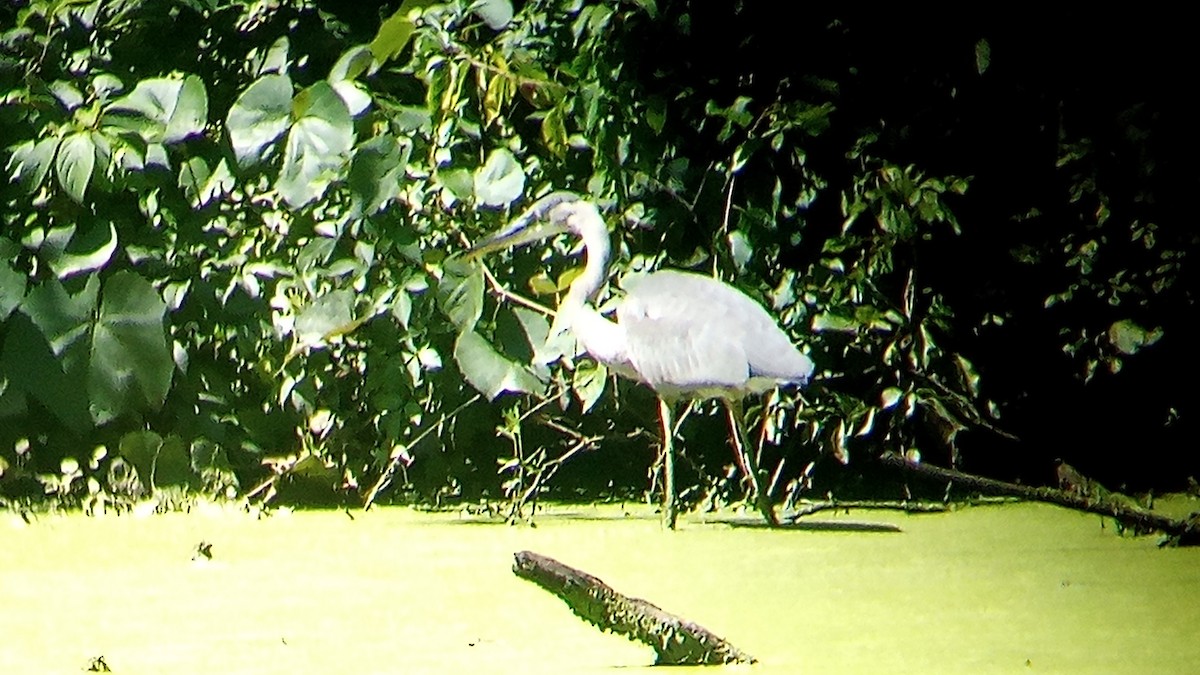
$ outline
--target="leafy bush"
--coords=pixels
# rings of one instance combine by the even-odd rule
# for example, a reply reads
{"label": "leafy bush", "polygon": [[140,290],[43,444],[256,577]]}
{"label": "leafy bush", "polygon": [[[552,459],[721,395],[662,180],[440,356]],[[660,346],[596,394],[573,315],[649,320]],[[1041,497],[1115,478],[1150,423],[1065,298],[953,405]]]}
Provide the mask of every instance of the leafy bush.
{"label": "leafy bush", "polygon": [[[519,505],[547,488],[637,491],[654,459],[654,408],[646,391],[615,379],[586,357],[545,360],[546,311],[574,277],[570,242],[555,241],[471,266],[454,257],[522,204],[554,188],[585,193],[608,213],[614,236],[613,295],[628,274],[671,265],[710,272],[762,300],[818,364],[819,382],[808,392],[784,392],[748,409],[764,438],[765,463],[793,498],[805,491],[822,459],[892,451],[957,460],[961,430],[994,428],[997,405],[983,398],[978,372],[957,341],[963,326],[921,254],[971,232],[955,216],[973,180],[910,157],[895,130],[856,107],[854,69],[838,69],[802,47],[790,67],[751,58],[757,40],[774,33],[754,9],[644,0],[635,3],[527,2],[516,13],[508,1],[358,5],[334,10],[315,2],[32,2],[10,15],[0,42],[6,184],[0,254],[0,488],[10,494],[47,491],[73,499],[134,498],[165,489],[300,499],[376,500],[389,485],[418,500],[511,496]],[[718,419],[704,419],[687,430],[693,501],[739,499]],[[1114,322],[1112,345],[1125,354],[1153,341],[1154,332]],[[839,23],[813,20],[804,37],[837,43]],[[1064,293],[1113,285],[1091,266]],[[734,31],[748,38],[714,59],[712,37]],[[960,55],[981,74],[989,57],[981,42]],[[1078,199],[1105,199],[1096,181],[1078,178]],[[1062,240],[1085,263],[1087,244],[1075,230]]]}

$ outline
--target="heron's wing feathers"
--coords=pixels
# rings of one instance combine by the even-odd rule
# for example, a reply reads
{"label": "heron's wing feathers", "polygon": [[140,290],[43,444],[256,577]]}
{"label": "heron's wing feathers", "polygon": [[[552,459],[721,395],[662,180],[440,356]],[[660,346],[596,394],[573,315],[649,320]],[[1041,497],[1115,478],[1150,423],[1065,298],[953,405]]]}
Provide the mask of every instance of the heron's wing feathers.
{"label": "heron's wing feathers", "polygon": [[765,309],[735,288],[705,276],[677,271],[661,271],[642,278],[630,288],[626,300],[618,310],[618,319],[626,335],[626,348],[631,362],[643,379],[657,390],[683,393],[706,390],[739,392],[761,390],[779,383],[805,383],[812,374],[813,363],[797,350]]}

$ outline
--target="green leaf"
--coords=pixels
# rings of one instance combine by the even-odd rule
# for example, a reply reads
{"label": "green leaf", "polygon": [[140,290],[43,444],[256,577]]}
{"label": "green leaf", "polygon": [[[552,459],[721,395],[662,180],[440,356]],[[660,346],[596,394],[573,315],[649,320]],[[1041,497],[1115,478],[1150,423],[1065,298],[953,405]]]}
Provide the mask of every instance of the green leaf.
{"label": "green leaf", "polygon": [[1118,352],[1127,355],[1132,355],[1144,348],[1154,344],[1163,336],[1163,331],[1160,327],[1152,330],[1146,330],[1133,321],[1127,319],[1115,322],[1110,326],[1107,335],[1109,341]]}
{"label": "green leaf", "polygon": [[985,39],[980,39],[975,46],[975,58],[977,73],[981,75],[985,73],[990,64],[990,57],[991,55],[989,42]]}
{"label": "green leaf", "polygon": [[446,189],[459,201],[467,201],[474,195],[474,180],[471,173],[465,169],[460,168],[440,171],[435,175],[435,182]]}
{"label": "green leaf", "polygon": [[188,198],[191,205],[195,208],[202,208],[213,201],[230,193],[236,185],[236,181],[225,158],[221,159],[214,170],[210,172],[204,158],[192,157],[181,165],[178,184]]}
{"label": "green leaf", "polygon": [[382,24],[376,36],[369,45],[369,49],[377,62],[382,63],[397,56],[403,49],[411,38],[415,30],[415,25],[409,17],[413,10],[426,7],[435,3],[438,0],[404,0],[399,9]]}
{"label": "green leaf", "polygon": [[193,482],[195,477],[191,469],[191,461],[187,450],[181,438],[175,435],[170,435],[163,439],[154,463],[153,486],[157,487],[174,485],[179,486],[187,485]]}
{"label": "green leaf", "polygon": [[603,394],[608,378],[607,368],[602,364],[585,361],[579,364],[574,373],[572,380],[572,390],[580,401],[582,412],[586,414],[590,411]]}
{"label": "green leaf", "polygon": [[753,248],[746,234],[739,230],[728,234],[728,240],[730,255],[734,262],[738,270],[744,270],[751,260],[753,255]]}
{"label": "green leaf", "polygon": [[84,288],[74,295],[69,295],[62,284],[53,279],[42,282],[29,291],[21,306],[22,311],[34,322],[51,347],[55,356],[61,356],[73,345],[86,337],[91,326],[91,318],[96,309],[99,286],[98,278],[94,275],[89,277]]}
{"label": "green leaf", "polygon": [[516,200],[522,195],[525,183],[525,173],[510,151],[505,148],[497,148],[490,153],[484,165],[478,168],[474,174],[474,191],[476,203],[489,206],[505,206]]}
{"label": "green leaf", "polygon": [[296,319],[295,329],[297,337],[303,345],[313,347],[325,346],[329,338],[346,332],[353,324],[354,294],[347,290],[337,290],[324,295],[302,310]]}
{"label": "green leaf", "polygon": [[889,387],[884,389],[880,397],[880,408],[885,410],[894,407],[899,401],[903,394],[902,390],[896,387]]}
{"label": "green leaf", "polygon": [[330,184],[339,178],[354,142],[353,122],[345,103],[327,82],[320,81],[298,94],[294,103],[296,120],[289,132],[282,165],[276,187],[291,207],[299,208],[319,198]]}
{"label": "green leaf", "polygon": [[331,69],[328,80],[331,84],[349,80],[355,80],[364,73],[368,73],[374,68],[375,60],[369,48],[363,45],[357,45],[345,51]]}
{"label": "green leaf", "polygon": [[547,111],[543,118],[541,130],[542,141],[551,152],[560,157],[565,156],[568,145],[568,136],[565,118],[564,106],[558,105]]}
{"label": "green leaf", "polygon": [[22,301],[26,290],[27,278],[24,274],[15,270],[6,262],[0,261],[0,322],[4,321]]}
{"label": "green leaf", "polygon": [[473,330],[482,314],[484,282],[482,271],[478,267],[455,259],[445,261],[443,275],[438,284],[437,298],[443,312],[460,332]]}
{"label": "green leaf", "polygon": [[28,141],[14,148],[8,166],[12,179],[19,183],[22,190],[31,194],[37,191],[41,186],[52,164],[60,140],[56,137],[50,137],[37,142]]}
{"label": "green leaf", "polygon": [[532,310],[522,307],[514,307],[512,311],[517,318],[522,328],[531,351],[536,354],[544,345],[549,334],[550,326],[545,316]]}
{"label": "green leaf", "polygon": [[76,232],[61,255],[48,260],[50,267],[60,279],[65,279],[81,272],[99,270],[109,262],[116,251],[118,242],[115,225],[111,221],[92,220],[87,229]]}
{"label": "green leaf", "polygon": [[121,437],[118,446],[118,454],[134,467],[142,484],[148,488],[153,490],[154,484],[155,464],[163,444],[163,439],[159,434],[148,430],[128,432]]}
{"label": "green leaf", "polygon": [[56,173],[60,185],[72,200],[78,203],[83,203],[86,191],[92,178],[96,162],[96,149],[91,132],[77,132],[66,137],[59,146],[56,161]]}
{"label": "green leaf", "polygon": [[286,75],[268,74],[255,81],[240,95],[231,108],[227,120],[227,127],[239,166],[250,166],[265,159],[268,148],[291,126],[292,100],[292,82]]}
{"label": "green leaf", "polygon": [[87,382],[92,415],[97,424],[103,424],[123,415],[149,410],[156,410],[163,404],[170,386],[174,366],[164,327],[165,304],[153,286],[132,271],[122,271],[114,275],[106,282],[93,334],[92,353]]}
{"label": "green leaf", "polygon": [[26,395],[37,401],[65,427],[77,433],[82,433],[91,428],[85,389],[79,385],[80,378],[66,368],[72,360],[61,358],[55,353],[42,331],[25,313],[15,313],[4,324],[4,338],[0,353],[0,380],[7,380],[7,394],[22,400]]}
{"label": "green leaf", "polygon": [[827,312],[825,312],[814,315],[811,324],[811,330],[814,332],[843,332],[852,333],[858,330],[859,324],[852,319]]}
{"label": "green leaf", "polygon": [[288,63],[290,48],[290,42],[288,37],[284,35],[276,39],[262,56],[261,61],[257,63],[256,75],[263,76],[269,74],[286,74],[288,67]]}
{"label": "green leaf", "polygon": [[511,0],[476,0],[469,8],[490,28],[497,31],[504,29],[511,22],[514,13]]}
{"label": "green leaf", "polygon": [[468,382],[491,401],[504,392],[515,392],[540,394],[543,390],[542,385],[533,374],[519,364],[503,357],[482,337],[472,330],[460,334],[455,345],[454,356],[460,370]]}
{"label": "green leaf", "polygon": [[207,122],[207,96],[203,81],[194,74],[182,79],[158,78],[141,81],[130,94],[113,102],[106,112],[104,121],[109,124],[136,132],[148,143],[175,143],[202,133]]}
{"label": "green leaf", "polygon": [[399,195],[412,146],[410,142],[403,142],[387,134],[368,140],[356,148],[349,169],[347,182],[351,193],[351,217],[355,218],[376,213],[381,208]]}
{"label": "green leaf", "polygon": [[343,102],[352,117],[357,118],[367,111],[370,106],[372,99],[363,86],[353,81],[345,80],[330,84],[331,86]]}

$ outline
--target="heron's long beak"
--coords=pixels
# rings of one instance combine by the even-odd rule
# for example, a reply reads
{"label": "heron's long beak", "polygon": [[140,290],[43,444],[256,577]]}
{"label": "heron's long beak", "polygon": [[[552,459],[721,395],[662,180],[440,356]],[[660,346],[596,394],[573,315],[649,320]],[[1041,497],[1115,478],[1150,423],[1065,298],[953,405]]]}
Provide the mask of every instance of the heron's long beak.
{"label": "heron's long beak", "polygon": [[547,238],[566,231],[565,223],[542,220],[557,205],[581,200],[579,196],[573,193],[560,191],[552,193],[540,199],[501,230],[487,237],[473,246],[466,254],[465,259],[472,260],[488,253],[518,246]]}
{"label": "heron's long beak", "polygon": [[518,218],[503,229],[488,236],[471,247],[466,254],[465,259],[474,260],[488,253],[515,247],[545,238],[556,233],[540,223],[527,221],[522,218]]}

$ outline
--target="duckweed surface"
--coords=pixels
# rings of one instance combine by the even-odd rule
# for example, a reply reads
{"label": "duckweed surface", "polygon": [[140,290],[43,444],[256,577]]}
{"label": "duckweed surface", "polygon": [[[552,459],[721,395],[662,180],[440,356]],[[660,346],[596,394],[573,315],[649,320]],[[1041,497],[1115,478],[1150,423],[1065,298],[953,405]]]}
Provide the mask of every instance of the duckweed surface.
{"label": "duckweed surface", "polygon": [[1157,549],[1154,537],[1119,537],[1096,518],[1045,505],[1014,504],[927,515],[861,511],[815,516],[802,526],[780,531],[763,530],[752,518],[719,523],[691,515],[676,533],[663,531],[651,511],[612,507],[554,507],[530,528],[391,507],[368,512],[303,511],[259,517],[215,506],[183,514],[136,517],[41,516],[28,525],[16,515],[0,526],[0,673],[77,673],[102,664],[116,673],[610,673],[624,675],[651,671],[652,651],[584,625],[551,595],[511,575],[512,553],[531,549],[594,574],[617,589],[700,623],[759,658],[758,665],[694,670],[764,673],[1192,673],[1200,661],[1200,549]]}

